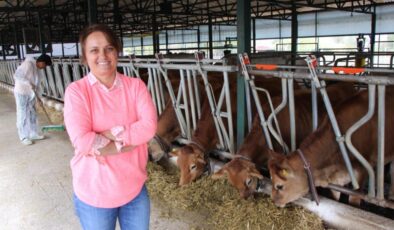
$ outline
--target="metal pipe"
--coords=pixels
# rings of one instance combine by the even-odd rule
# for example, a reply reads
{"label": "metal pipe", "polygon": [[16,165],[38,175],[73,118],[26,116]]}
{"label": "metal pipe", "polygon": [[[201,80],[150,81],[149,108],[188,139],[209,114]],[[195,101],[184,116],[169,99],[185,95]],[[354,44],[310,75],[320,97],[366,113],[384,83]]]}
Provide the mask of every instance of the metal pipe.
{"label": "metal pipe", "polygon": [[193,95],[193,87],[192,83],[193,83],[190,72],[189,70],[186,70],[186,74],[188,86],[189,97],[191,112],[192,120],[193,130],[195,130],[197,126],[197,120],[195,108],[195,103]]}
{"label": "metal pipe", "polygon": [[382,85],[379,85],[378,88],[378,140],[378,145],[377,168],[377,198],[383,200],[384,198],[384,161],[385,139],[385,96],[386,86]]}
{"label": "metal pipe", "polygon": [[317,94],[317,92],[315,84],[312,80],[311,83],[311,92],[312,110],[312,131],[316,130],[318,125],[318,115],[319,117],[318,111]]}
{"label": "metal pipe", "polygon": [[201,116],[201,102],[200,97],[201,97],[200,93],[198,80],[197,77],[198,77],[195,70],[194,72],[193,70],[192,75],[192,76],[194,84],[194,92],[196,100],[197,116],[198,120]]}
{"label": "metal pipe", "polygon": [[196,68],[202,77],[204,82],[204,85],[207,96],[211,110],[212,115],[214,120],[215,126],[219,141],[220,146],[224,146],[224,138],[221,131],[219,122],[216,116],[215,115],[217,109],[214,95],[215,95],[208,81],[207,74],[202,68],[201,61],[198,57],[198,53],[196,53],[197,60],[196,63]]}
{"label": "metal pipe", "polygon": [[317,88],[319,88],[321,94],[327,111],[328,116],[332,125],[333,130],[340,149],[340,151],[345,162],[346,167],[351,178],[352,185],[354,189],[358,189],[359,187],[358,181],[356,180],[353,169],[352,164],[349,158],[344,142],[344,138],[342,135],[337,121],[330,101],[325,87],[325,83],[324,81],[320,81],[318,77],[315,69],[312,63],[314,61],[309,57],[307,57],[306,60],[307,63],[311,74],[310,75],[315,83]]}
{"label": "metal pipe", "polygon": [[246,107],[247,123],[249,133],[252,127],[252,123],[253,117],[251,105],[251,87],[249,83],[248,85],[248,81],[253,81],[251,80],[247,80],[246,76],[245,78],[244,76],[245,82],[245,93]]}
{"label": "metal pipe", "polygon": [[[322,80],[338,80],[348,82],[355,82],[368,84],[383,85],[394,85],[394,78],[390,77],[376,75],[362,76],[345,75],[331,74],[317,74],[318,78]],[[301,73],[293,72],[290,75],[288,71],[279,71],[257,70],[252,70],[248,73],[252,75],[263,76],[272,76],[282,78],[287,78],[292,77],[296,79],[311,79],[311,77],[305,73]]]}
{"label": "metal pipe", "polygon": [[226,107],[228,115],[227,119],[228,125],[229,140],[228,144],[228,148],[230,152],[230,153],[235,154],[234,137],[233,121],[232,112],[230,88],[229,77],[227,72],[223,72],[223,76],[225,81],[224,83],[226,83],[224,85],[226,93]]}
{"label": "metal pipe", "polygon": [[362,193],[340,186],[332,184],[330,184],[326,187],[328,188],[345,194],[360,198],[361,199],[373,204],[377,205],[381,207],[394,209],[394,202],[387,200],[382,200],[378,198],[370,197]]}
{"label": "metal pipe", "polygon": [[[293,79],[288,79],[287,84],[288,82],[288,88],[289,106],[290,124],[291,142],[291,151],[295,151],[296,149],[296,133],[295,114],[295,109],[294,96],[294,92]],[[283,136],[281,139],[283,140]]]}
{"label": "metal pipe", "polygon": [[[184,136],[186,134],[185,125],[186,127],[186,122],[180,110],[180,107],[177,99],[180,94],[181,89],[182,85],[180,83],[180,88],[178,92],[178,96],[175,96],[175,95],[171,82],[168,77],[167,72],[163,69],[161,64],[160,63],[160,58],[161,57],[157,56],[157,63],[155,66],[157,67],[164,78],[174,109],[181,131],[181,132]],[[153,65],[149,65],[147,66],[151,66]],[[137,62],[136,65],[137,67]]]}
{"label": "metal pipe", "polygon": [[368,110],[367,114],[358,121],[348,129],[345,135],[346,144],[350,151],[366,169],[368,173],[369,177],[368,195],[371,197],[375,197],[375,174],[373,168],[369,163],[352,144],[351,139],[352,134],[363,125],[372,118],[375,108],[375,96],[376,86],[374,85],[369,85],[368,87],[369,101],[368,106]]}
{"label": "metal pipe", "polygon": [[[268,127],[270,132],[282,147],[284,153],[288,153],[289,149],[287,145],[284,141],[280,133],[280,130],[279,125],[277,121],[276,116],[287,104],[288,97],[287,84],[286,79],[282,79],[282,101],[273,111],[269,116],[267,120],[268,122]],[[273,119],[275,121],[276,127],[276,131],[273,125]],[[271,106],[273,106],[271,101]]]}
{"label": "metal pipe", "polygon": [[150,91],[152,95],[153,102],[156,108],[158,108],[158,106],[156,100],[156,92],[154,84],[154,71],[155,73],[154,69],[150,68],[148,68],[148,89],[150,88],[151,90]]}
{"label": "metal pipe", "polygon": [[191,140],[191,136],[190,121],[190,117],[188,101],[187,99],[186,86],[184,72],[181,68],[180,72],[180,76],[181,78],[180,85],[181,85],[183,90],[178,91],[178,93],[182,92],[181,93],[184,105],[185,116],[186,126],[186,130],[185,128],[186,134],[185,132],[187,139]]}
{"label": "metal pipe", "polygon": [[[270,134],[267,126],[268,124],[266,121],[262,107],[260,100],[256,91],[257,87],[255,85],[254,79],[251,79],[248,72],[248,68],[245,63],[244,58],[242,54],[239,54],[239,59],[241,64],[242,72],[243,77],[244,75],[245,80],[249,82],[249,87],[251,88],[252,96],[253,96],[259,117],[261,126],[262,127],[266,142],[268,147],[273,151],[273,147]],[[248,58],[247,55],[246,58]]]}

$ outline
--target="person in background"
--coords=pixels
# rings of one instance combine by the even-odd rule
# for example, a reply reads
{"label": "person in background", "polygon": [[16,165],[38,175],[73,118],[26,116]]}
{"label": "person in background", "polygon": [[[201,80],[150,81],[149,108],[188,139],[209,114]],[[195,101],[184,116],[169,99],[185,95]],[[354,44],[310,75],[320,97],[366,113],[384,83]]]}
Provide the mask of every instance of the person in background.
{"label": "person in background", "polygon": [[27,57],[16,70],[14,75],[15,85],[14,90],[14,94],[16,102],[16,108],[17,120],[16,124],[18,132],[18,134],[22,144],[27,145],[32,145],[34,140],[40,140],[46,138],[39,134],[37,115],[35,106],[36,102],[36,97],[41,96],[40,85],[40,79],[38,69],[42,69],[46,67],[48,62],[39,57],[36,61],[31,57]]}
{"label": "person in background", "polygon": [[157,124],[157,116],[155,107],[146,86],[141,79],[128,77],[117,72],[118,54],[122,49],[119,41],[112,30],[105,25],[97,24],[86,27],[80,34],[80,41],[82,52],[81,62],[89,66],[90,72],[81,79],[70,84],[65,91],[64,118],[66,128],[75,151],[70,163],[72,172],[75,210],[84,230],[114,230],[118,219],[121,229],[128,230],[149,229],[150,202],[145,184],[147,177],[146,167],[148,159],[147,142],[155,135]]}

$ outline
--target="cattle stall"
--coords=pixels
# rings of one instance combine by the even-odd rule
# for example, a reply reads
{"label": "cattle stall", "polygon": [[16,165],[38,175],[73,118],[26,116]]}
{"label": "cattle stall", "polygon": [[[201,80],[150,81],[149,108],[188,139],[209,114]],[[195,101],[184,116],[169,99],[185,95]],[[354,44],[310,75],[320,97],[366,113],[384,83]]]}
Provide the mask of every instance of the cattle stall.
{"label": "cattle stall", "polygon": [[[332,184],[329,185],[329,188],[352,195],[360,196],[366,201],[384,207],[394,208],[393,202],[384,198],[384,146],[385,134],[384,129],[385,119],[391,119],[385,117],[385,108],[384,104],[386,87],[394,84],[394,78],[386,76],[381,76],[381,74],[393,75],[394,71],[390,70],[384,70],[363,68],[325,67],[318,67],[315,65],[316,61],[308,57],[306,59],[310,72],[310,76],[289,71],[292,68],[304,68],[302,67],[271,65],[251,65],[248,59],[247,55],[240,55],[240,59],[243,70],[243,74],[247,76],[272,76],[277,77],[291,81],[294,79],[309,79],[312,83],[312,87],[318,89],[323,96],[324,100],[324,105],[328,111],[329,117],[335,133],[337,142],[339,146],[353,185],[353,189],[357,190],[361,186],[357,183],[349,157],[348,151],[359,160],[368,172],[369,181],[367,194],[361,194],[352,190]],[[368,88],[369,101],[367,114],[347,130],[340,130],[328,96],[325,90],[326,81],[330,80],[354,82],[366,84]],[[378,90],[377,97],[378,129],[378,160],[377,165],[371,165],[367,161],[353,145],[351,141],[351,137],[354,132],[371,118],[375,110],[376,87]],[[295,142],[294,101],[289,100],[289,107],[291,111],[290,128],[292,131],[291,151],[295,151]],[[368,76],[343,75],[338,73],[356,74],[363,73],[368,72]],[[316,110],[317,105],[314,103],[313,110],[315,115],[312,122],[315,124],[317,115]],[[316,90],[312,90],[312,97],[316,97]],[[269,131],[275,133],[271,124]],[[324,71],[330,71],[334,73],[321,73]],[[377,174],[376,176],[373,167],[376,167]],[[289,94],[292,95],[291,88],[289,88]],[[262,117],[262,124],[266,121]]]}
{"label": "cattle stall", "polygon": [[[204,59],[197,55],[195,59],[190,60],[180,59],[166,59],[158,55],[155,59],[139,59],[132,56],[128,59],[121,59],[118,70],[123,73],[142,78],[144,73],[146,77],[146,82],[154,100],[159,115],[163,110],[166,102],[170,101],[177,112],[177,118],[183,130],[180,140],[181,143],[187,143],[198,119],[201,115],[199,100],[198,79],[203,81],[203,91],[210,95],[210,106],[212,114],[215,118],[215,127],[217,132],[221,133],[223,141],[218,146],[219,152],[225,152],[224,156],[231,159],[235,152],[234,145],[234,137],[223,136],[230,133],[231,124],[224,125],[223,118],[232,123],[233,119],[227,115],[231,115],[231,106],[229,94],[229,85],[228,74],[237,72],[237,67],[223,65],[223,61]],[[256,91],[265,91],[253,85],[254,76],[270,76],[281,78],[283,93],[283,106],[289,103],[291,111],[295,105],[292,97],[293,85],[306,80],[311,82],[312,92],[312,97],[316,97],[317,91],[323,87],[316,87],[317,82],[311,76],[307,76],[303,73],[291,72],[290,69],[302,69],[310,72],[309,68],[294,66],[283,66],[277,65],[274,69],[266,70],[267,66],[244,63],[242,66],[248,93],[247,99],[248,109],[248,127],[251,127],[250,121],[252,116],[251,105],[254,101],[258,107]],[[62,101],[65,87],[71,82],[82,78],[88,71],[87,67],[79,63],[78,59],[56,59],[53,66],[40,73],[45,75],[43,84],[45,96]],[[217,103],[211,89],[207,76],[209,71],[221,73],[225,83],[221,89],[220,98]],[[356,82],[383,85],[392,83],[391,78],[379,76],[349,76],[344,80]],[[317,67],[317,70],[323,72],[313,75],[322,80],[343,80],[343,75],[322,74],[330,70],[339,72],[347,70],[342,68]],[[279,124],[275,124],[275,115],[260,123],[267,128],[267,137],[281,139],[278,129]],[[362,197],[367,201],[384,206],[392,207],[390,201],[382,201],[378,196],[371,193]],[[169,70],[179,71],[180,82],[176,90],[171,84],[171,80],[167,74]],[[2,62],[2,73],[12,73],[18,64],[12,61]],[[295,150],[295,136],[289,146],[287,151]],[[317,129],[317,113],[313,120],[313,128]],[[332,185],[331,188],[343,191],[347,189]],[[369,72],[386,72],[370,69],[363,69]],[[379,195],[383,191],[378,183],[377,190]],[[225,103],[227,111],[218,110]],[[12,85],[12,77],[5,81]],[[351,194],[362,195],[353,191],[347,190]],[[293,125],[294,137],[296,132],[294,121]],[[378,90],[383,90],[383,86],[378,86]],[[382,176],[378,176],[378,180],[382,180]],[[285,149],[285,143],[281,140]],[[274,111],[279,109],[273,107]],[[375,189],[369,187],[370,191]],[[345,138],[350,139],[350,135]]]}

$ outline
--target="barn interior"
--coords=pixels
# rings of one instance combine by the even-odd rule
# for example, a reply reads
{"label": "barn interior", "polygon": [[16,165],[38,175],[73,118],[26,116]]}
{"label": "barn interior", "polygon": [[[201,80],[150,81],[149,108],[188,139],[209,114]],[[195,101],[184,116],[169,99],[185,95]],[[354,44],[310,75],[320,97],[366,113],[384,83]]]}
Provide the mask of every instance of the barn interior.
{"label": "barn interior", "polygon": [[[82,78],[90,71],[80,60],[81,50],[79,39],[80,31],[88,25],[99,23],[108,25],[117,35],[122,45],[119,55],[118,71],[123,74],[140,78],[147,77],[146,83],[151,93],[159,116],[163,114],[168,101],[172,102],[181,131],[168,144],[166,153],[151,163],[149,170],[152,176],[149,188],[156,197],[167,197],[170,209],[156,208],[151,228],[162,229],[161,223],[169,229],[248,229],[273,227],[281,229],[354,228],[388,229],[394,224],[394,205],[389,183],[394,181],[394,163],[385,163],[390,157],[383,143],[392,137],[390,131],[384,132],[384,124],[389,124],[392,117],[383,116],[391,111],[384,103],[390,103],[389,87],[394,83],[394,2],[386,0],[367,1],[363,0],[298,0],[294,1],[216,0],[212,1],[198,0],[71,0],[6,0],[0,2],[0,66],[1,106],[4,119],[1,145],[9,154],[0,154],[7,164],[0,167],[4,174],[0,179],[5,185],[1,187],[0,193],[5,195],[0,209],[4,214],[10,205],[16,202],[16,218],[5,215],[1,222],[6,223],[6,229],[29,229],[50,228],[76,229],[79,225],[72,212],[72,188],[68,162],[73,155],[66,132],[50,131],[50,146],[41,143],[32,150],[7,144],[19,145],[13,125],[15,109],[11,92],[15,83],[13,75],[20,62],[28,56],[35,57],[45,53],[51,56],[53,64],[42,71],[44,102],[50,114],[50,124],[63,124],[62,114],[65,90],[69,84]],[[259,104],[258,95],[263,94],[257,79],[264,76],[281,79],[279,89],[291,114],[300,107],[300,102],[293,100],[297,87],[316,90],[317,94],[327,96],[323,89],[333,81],[352,82],[358,91],[367,91],[376,96],[375,113],[379,118],[376,131],[378,160],[377,164],[361,163],[366,169],[368,180],[366,185],[357,184],[351,163],[359,154],[345,140],[348,136],[347,130],[338,130],[335,119],[330,121],[336,133],[339,148],[352,182],[344,186],[330,184],[329,188],[343,193],[337,203],[323,196],[320,206],[315,205],[312,198],[303,198],[290,210],[271,211],[275,217],[282,216],[290,225],[277,226],[282,219],[271,218],[266,225],[261,225],[262,218],[258,214],[247,222],[235,213],[215,208],[214,219],[207,225],[179,220],[174,210],[185,208],[189,211],[198,203],[203,203],[211,195],[203,193],[213,187],[218,189],[211,193],[228,200],[213,204],[241,208],[246,213],[265,210],[260,201],[269,202],[270,185],[253,201],[243,202],[230,183],[219,181],[211,182],[209,175],[195,180],[189,188],[183,190],[176,187],[179,174],[166,173],[156,164],[176,166],[176,160],[168,155],[171,150],[195,143],[193,136],[202,115],[201,96],[192,96],[187,90],[197,86],[211,99],[209,112],[214,118],[213,131],[219,136],[215,148],[209,149],[209,157],[221,167],[235,158],[252,128],[254,115],[259,114],[261,127],[272,133],[272,141],[281,142],[281,131],[269,126],[276,118],[266,123],[258,107],[254,109],[254,104]],[[300,138],[296,140],[294,132],[289,140],[280,147],[287,155],[300,147]],[[223,81],[217,91],[204,88],[217,73]],[[354,209],[347,201],[349,195],[361,196],[362,206]],[[333,217],[325,213],[337,208],[340,218],[332,222],[327,221]],[[298,130],[297,116],[290,116],[290,130]],[[268,166],[260,169],[267,183],[271,185]],[[309,215],[323,220],[306,219],[295,225],[295,218]],[[48,120],[40,107],[40,124],[47,124]],[[38,207],[46,195],[49,199],[40,211]],[[321,105],[329,111],[335,105],[325,102]],[[181,82],[171,86],[166,83],[176,78]],[[314,131],[318,128],[317,115],[312,122]],[[52,156],[59,148],[63,150],[57,159]],[[304,213],[298,210],[299,205],[309,211]],[[203,210],[212,209],[212,204],[206,204]],[[200,79],[200,83],[193,83],[191,79]],[[61,223],[57,224],[50,219],[59,219]],[[179,72],[175,78],[171,71]],[[274,147],[267,141],[268,148]],[[21,177],[21,182],[14,182]]]}

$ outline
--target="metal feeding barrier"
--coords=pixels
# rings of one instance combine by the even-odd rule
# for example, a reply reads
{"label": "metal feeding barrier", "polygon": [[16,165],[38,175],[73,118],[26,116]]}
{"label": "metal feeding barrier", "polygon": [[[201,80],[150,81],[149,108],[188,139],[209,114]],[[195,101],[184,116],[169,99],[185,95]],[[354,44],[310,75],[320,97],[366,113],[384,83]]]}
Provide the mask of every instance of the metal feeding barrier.
{"label": "metal feeding barrier", "polygon": [[[181,135],[177,140],[182,143],[187,143],[191,140],[192,132],[196,129],[198,120],[201,116],[202,96],[202,92],[206,95],[211,111],[215,125],[216,132],[219,138],[218,151],[226,157],[232,157],[227,153],[234,154],[234,133],[233,118],[231,112],[231,103],[229,83],[229,73],[238,71],[235,66],[213,65],[215,63],[222,63],[222,60],[206,59],[205,60],[202,53],[195,53],[195,59],[166,59],[160,54],[156,54],[156,59],[139,59],[131,55],[130,68],[133,75],[141,78],[141,71],[148,75],[148,79],[147,84],[159,113],[164,109],[167,100],[170,100],[174,109],[181,131]],[[220,73],[223,81],[218,98],[216,99],[215,94],[209,81],[209,76],[212,72]],[[165,99],[165,91],[162,85],[165,85],[169,99]],[[127,62],[124,67],[129,67]],[[173,71],[177,71],[176,77]],[[177,83],[174,78],[178,79]]]}
{"label": "metal feeding barrier", "polygon": [[[365,68],[333,67],[322,67],[315,65],[315,59],[308,57],[306,59],[308,67],[260,64],[251,64],[247,55],[239,55],[242,71],[246,82],[248,121],[249,129],[251,125],[251,109],[252,97],[256,105],[261,123],[269,148],[272,148],[272,137],[280,143],[282,143],[283,149],[295,150],[296,132],[293,85],[295,80],[307,80],[311,82],[312,90],[312,127],[316,130],[318,117],[317,110],[317,89],[322,94],[324,103],[346,166],[352,181],[353,190],[359,188],[349,157],[349,152],[367,169],[369,179],[367,195],[348,189],[334,185],[328,187],[352,195],[356,195],[369,202],[385,207],[394,207],[393,203],[384,199],[384,141],[386,137],[384,130],[385,122],[385,97],[386,85],[394,85],[394,78],[378,75],[383,73],[394,75],[394,70],[388,70]],[[154,59],[139,59],[132,55],[129,59],[120,59],[118,67],[124,74],[141,78],[146,81],[159,115],[166,106],[166,102],[170,101],[175,111],[181,130],[180,142],[188,143],[201,115],[202,91],[206,94],[219,139],[217,150],[230,159],[235,152],[233,116],[231,112],[230,81],[229,73],[237,71],[237,66],[215,65],[219,60],[204,59],[202,53],[196,53],[195,59],[167,59],[159,54]],[[342,132],[340,131],[325,88],[325,81],[332,80],[354,82],[368,85],[369,101],[367,113],[349,129]],[[73,81],[80,79],[88,73],[88,68],[77,59],[54,59],[54,65],[39,73],[44,75],[43,85],[46,96],[59,100],[63,100],[65,88]],[[377,165],[371,165],[353,145],[351,141],[352,134],[372,117],[376,109],[378,114],[378,139],[378,154]],[[254,79],[265,75],[282,78],[282,102],[274,109],[268,92],[254,84]],[[281,135],[279,125],[274,115],[289,105],[290,117],[291,143],[288,148]],[[0,62],[0,80],[10,85],[14,84],[13,75],[20,62],[15,60]],[[217,72],[224,80],[217,96],[213,91],[209,79],[211,72]],[[271,115],[263,114],[258,93],[264,93],[268,99],[273,112]],[[170,71],[177,72],[178,81],[174,84]],[[309,70],[310,74],[294,72],[291,70]],[[355,74],[368,73],[360,75]]]}
{"label": "metal feeding barrier", "polygon": [[[310,73],[309,75],[290,71],[289,69],[305,69],[305,67],[291,66],[267,65],[245,65],[244,70],[246,70],[248,75],[259,76],[267,75],[284,79],[306,79],[312,81],[311,85],[316,87],[320,92],[336,137],[336,140],[338,144],[352,183],[353,190],[336,185],[330,184],[329,188],[351,195],[356,196],[368,202],[384,207],[394,208],[393,202],[384,199],[384,146],[385,134],[384,130],[385,120],[385,91],[386,85],[394,85],[394,78],[388,76],[374,75],[374,73],[394,74],[394,70],[388,70],[365,68],[335,67],[318,67],[315,59],[308,56],[306,59]],[[363,117],[347,130],[343,134],[340,130],[328,96],[325,88],[327,80],[346,81],[367,84],[369,96],[368,112]],[[377,165],[373,166],[361,155],[351,142],[351,137],[353,133],[370,119],[375,111],[376,85],[378,89],[377,101],[378,121],[377,134],[378,132],[377,144],[378,148]],[[368,193],[367,195],[354,190],[359,188],[349,156],[348,151],[354,156],[367,171],[369,176]],[[313,115],[314,130],[316,128],[317,114]],[[370,74],[357,76],[354,74],[360,74],[366,72]],[[377,174],[375,183],[375,176],[374,167],[376,167]],[[334,72],[333,74],[321,73],[329,71]],[[317,105],[314,105],[312,111],[316,111]],[[294,116],[294,112],[290,112],[291,116]],[[242,61],[240,56],[241,65]],[[343,73],[348,75],[339,74]]]}

